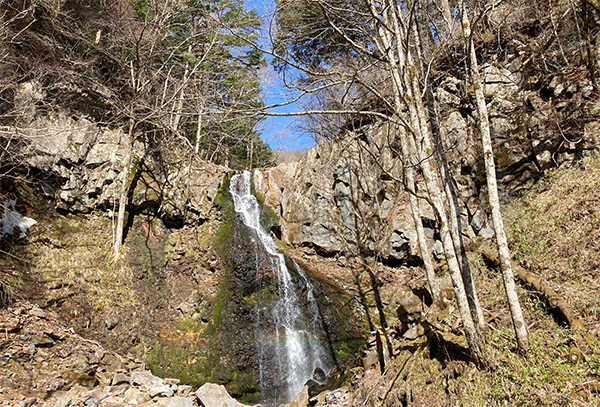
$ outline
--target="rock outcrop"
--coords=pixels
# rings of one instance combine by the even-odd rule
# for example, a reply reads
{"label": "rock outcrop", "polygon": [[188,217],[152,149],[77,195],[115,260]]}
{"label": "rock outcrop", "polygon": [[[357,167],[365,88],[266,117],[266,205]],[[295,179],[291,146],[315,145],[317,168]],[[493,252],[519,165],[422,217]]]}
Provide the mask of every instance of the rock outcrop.
{"label": "rock outcrop", "polygon": [[[372,156],[364,140],[352,139],[344,143],[326,142],[308,151],[300,162],[265,170],[256,170],[254,178],[255,189],[266,205],[271,207],[280,218],[282,239],[289,244],[310,246],[325,255],[335,254],[343,250],[378,251],[385,254],[391,259],[406,259],[415,253],[416,247],[412,247],[416,239],[410,216],[406,211],[407,196],[400,191],[390,174],[399,175],[399,162],[393,156],[391,150],[383,148],[379,157]],[[383,133],[369,133],[371,145],[382,144]]]}
{"label": "rock outcrop", "polygon": [[[389,261],[410,261],[417,253],[414,224],[408,210],[408,196],[403,190],[400,164],[394,139],[403,135],[392,134],[386,125],[371,124],[357,130],[347,131],[335,140],[324,143],[308,151],[299,162],[255,172],[254,182],[257,192],[281,219],[281,238],[288,244],[310,246],[322,254],[332,255],[344,251],[376,252]],[[503,202],[540,178],[545,170],[555,167],[569,165],[581,157],[597,154],[600,147],[600,111],[591,82],[558,75],[551,78],[528,77],[522,69],[522,63],[516,55],[511,55],[501,63],[483,66],[495,151],[500,194]],[[463,206],[464,236],[489,238],[493,236],[484,205],[486,196],[485,174],[476,127],[476,113],[470,101],[470,92],[459,79],[447,76],[436,89],[436,97],[441,107],[443,143]],[[436,229],[433,214],[426,204],[423,208],[425,226],[435,253]]]}
{"label": "rock outcrop", "polygon": [[130,174],[123,174],[127,137],[121,128],[114,129],[98,126],[84,117],[74,121],[63,114],[55,116],[38,116],[29,125],[19,130],[15,137],[26,141],[25,146],[20,153],[24,164],[38,174],[40,189],[47,198],[56,198],[56,207],[61,211],[87,213],[97,210],[112,212],[118,208],[117,198],[124,179],[130,184],[130,199],[128,210],[154,213],[168,224],[179,226],[207,219],[224,178],[231,170],[190,157],[185,158],[169,156],[173,151],[165,148],[157,149],[149,142],[135,141],[133,167]]}

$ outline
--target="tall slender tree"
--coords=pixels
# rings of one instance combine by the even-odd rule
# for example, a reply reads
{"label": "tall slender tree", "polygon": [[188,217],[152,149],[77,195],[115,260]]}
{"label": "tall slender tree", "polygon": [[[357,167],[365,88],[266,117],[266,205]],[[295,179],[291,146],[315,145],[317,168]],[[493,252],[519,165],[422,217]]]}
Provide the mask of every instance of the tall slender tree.
{"label": "tall slender tree", "polygon": [[478,117],[478,126],[483,149],[483,153],[486,172],[488,198],[491,211],[496,243],[498,249],[501,269],[505,291],[507,296],[513,325],[516,335],[519,350],[524,353],[529,350],[529,339],[527,329],[517,294],[511,263],[511,258],[505,233],[500,206],[497,184],[496,173],[491,137],[489,118],[484,92],[484,84],[479,73],[479,69],[470,21],[466,6],[463,0],[458,0],[461,12],[462,28],[469,61],[469,78],[474,88]]}
{"label": "tall slender tree", "polygon": [[[344,95],[367,95],[381,108],[377,110],[363,108],[358,104],[348,107],[341,103],[338,112],[353,111],[358,114],[369,114],[382,117],[401,126],[405,130],[397,136],[405,169],[406,188],[412,196],[417,190],[417,180],[412,176],[414,168],[422,175],[422,184],[426,199],[434,210],[461,317],[473,358],[481,365],[486,365],[482,334],[473,319],[477,313],[469,302],[462,274],[460,257],[464,254],[455,249],[453,236],[459,233],[450,221],[452,212],[446,202],[439,162],[436,158],[433,137],[425,101],[423,84],[428,80],[420,69],[420,58],[414,38],[415,8],[413,2],[378,1],[368,0],[364,2],[344,2],[333,0],[306,0],[300,4],[293,2],[296,15],[300,12],[299,20],[306,19],[305,23],[297,25],[290,24],[290,20],[283,20],[282,41],[292,41],[278,56],[292,66],[303,71],[306,75],[297,83],[298,89],[309,92],[317,92],[323,88],[338,87],[345,89]],[[411,198],[411,209],[417,226],[422,216],[416,200]],[[372,75],[374,69],[382,73],[379,77]],[[331,49],[332,43],[341,45]],[[308,10],[303,16],[302,10]],[[317,10],[321,16],[319,20]]]}

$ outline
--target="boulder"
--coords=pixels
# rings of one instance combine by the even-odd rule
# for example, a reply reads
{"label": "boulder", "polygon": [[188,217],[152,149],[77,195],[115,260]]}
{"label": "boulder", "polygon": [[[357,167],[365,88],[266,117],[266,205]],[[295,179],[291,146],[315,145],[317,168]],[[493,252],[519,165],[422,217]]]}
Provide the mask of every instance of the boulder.
{"label": "boulder", "polygon": [[132,372],[130,381],[132,385],[137,386],[144,388],[149,389],[150,387],[163,385],[163,379],[155,376],[149,371],[142,371],[138,372]]}
{"label": "boulder", "polygon": [[195,393],[201,407],[240,407],[240,405],[235,399],[230,396],[224,386],[210,383],[206,383],[197,390]]}
{"label": "boulder", "polygon": [[149,396],[153,398],[154,397],[158,396],[167,397],[172,397],[174,394],[173,390],[170,385],[162,384],[158,385],[156,385],[149,387],[148,392]]}
{"label": "boulder", "polygon": [[304,386],[302,390],[298,393],[290,403],[285,406],[287,407],[308,407],[309,405],[309,397],[308,386]]}
{"label": "boulder", "polygon": [[423,305],[421,299],[415,295],[412,291],[408,290],[406,292],[402,293],[398,299],[399,304],[396,310],[396,314],[399,320],[404,323],[408,323],[417,320],[421,313],[423,309]]}

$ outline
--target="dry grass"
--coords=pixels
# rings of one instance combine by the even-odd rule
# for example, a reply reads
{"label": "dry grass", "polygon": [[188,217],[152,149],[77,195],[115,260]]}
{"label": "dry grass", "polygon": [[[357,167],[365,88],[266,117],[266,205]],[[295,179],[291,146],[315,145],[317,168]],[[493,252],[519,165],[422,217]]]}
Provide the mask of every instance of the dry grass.
{"label": "dry grass", "polygon": [[[569,349],[574,343],[575,333],[555,320],[548,307],[535,291],[521,285],[517,287],[530,333],[531,349],[525,357],[518,354],[500,272],[486,267],[481,259],[474,255],[472,261],[474,276],[490,327],[486,335],[486,349],[494,367],[489,371],[479,371],[465,363],[451,343],[434,343],[429,340],[404,341],[394,342],[398,357],[391,362],[385,375],[381,376],[375,368],[359,374],[357,379],[351,379],[350,389],[355,405],[376,406],[418,405],[445,406],[600,406],[600,345],[598,338],[600,299],[598,272],[600,265],[600,159],[586,159],[577,167],[553,171],[531,190],[511,204],[505,219],[514,256],[526,267],[548,281],[558,293],[564,296],[595,337],[594,341],[579,345],[584,355],[576,365],[569,361]],[[391,301],[396,282],[407,285],[409,277],[418,278],[412,270],[396,271],[395,279],[384,279],[386,287],[381,290],[385,301]]]}
{"label": "dry grass", "polygon": [[512,205],[507,217],[511,247],[515,257],[527,268],[549,282],[556,291],[564,297],[584,320],[590,330],[597,331],[599,326],[600,299],[600,199],[600,158],[588,158],[575,168],[553,171],[535,188]]}

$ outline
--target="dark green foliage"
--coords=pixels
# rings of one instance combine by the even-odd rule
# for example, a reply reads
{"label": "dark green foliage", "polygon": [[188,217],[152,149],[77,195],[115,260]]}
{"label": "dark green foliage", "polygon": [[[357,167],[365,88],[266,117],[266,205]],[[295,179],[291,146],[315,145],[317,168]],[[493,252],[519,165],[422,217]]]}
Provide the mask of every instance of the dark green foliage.
{"label": "dark green foliage", "polygon": [[[345,38],[333,28],[328,19],[343,30],[344,34],[353,40],[360,43],[364,35],[358,27],[365,24],[367,12],[364,3],[355,1],[347,2],[330,2],[328,11],[322,8],[315,1],[305,0],[290,2],[278,2],[280,9],[278,13],[278,33],[275,49],[276,53],[294,61],[313,70],[327,70],[331,68],[334,61],[347,59],[357,55],[351,48]],[[281,70],[286,67],[280,60],[275,60],[276,68]],[[344,13],[336,12],[335,7],[339,7]]]}
{"label": "dark green foliage", "polygon": [[261,22],[256,12],[246,10],[241,0],[197,0],[161,3],[155,0],[117,0],[106,2],[87,0],[60,2],[38,0],[31,9],[24,3],[0,1],[0,12],[8,21],[0,35],[0,52],[7,57],[0,85],[0,123],[8,125],[23,119],[23,107],[14,106],[14,94],[17,84],[34,79],[41,85],[40,94],[44,98],[36,102],[40,110],[50,106],[53,111],[66,111],[75,118],[87,116],[106,126],[123,127],[130,122],[135,125],[137,139],[153,140],[162,150],[171,151],[175,148],[197,148],[202,158],[221,164],[230,164],[237,169],[271,165],[272,157],[256,129],[261,119],[256,112],[262,106],[258,71],[265,63],[262,54],[248,44],[256,39]]}

